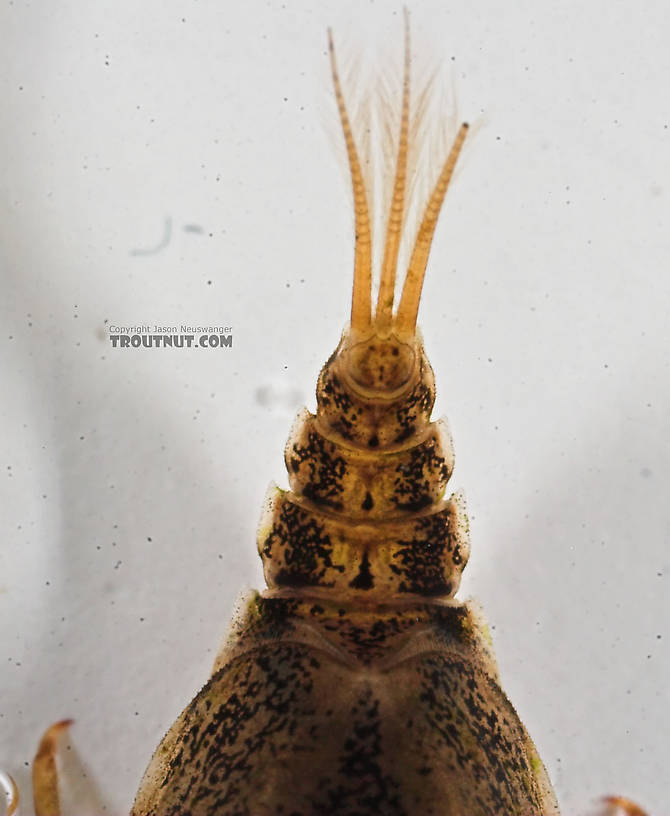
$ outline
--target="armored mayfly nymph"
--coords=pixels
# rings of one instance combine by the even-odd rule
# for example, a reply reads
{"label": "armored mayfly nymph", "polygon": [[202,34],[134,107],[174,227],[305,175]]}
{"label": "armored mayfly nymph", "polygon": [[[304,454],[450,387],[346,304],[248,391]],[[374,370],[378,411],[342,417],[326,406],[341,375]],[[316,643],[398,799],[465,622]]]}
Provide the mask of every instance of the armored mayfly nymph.
{"label": "armored mayfly nymph", "polygon": [[[376,302],[372,303],[373,249],[369,196],[337,68],[332,38],[329,34],[331,69],[352,182],[355,220],[354,276],[350,323],[317,380],[317,413],[301,412],[284,451],[290,489],[271,491],[259,526],[258,545],[268,589],[245,600],[208,681],[170,729],[153,756],[137,794],[131,816],[226,816],[276,814],[299,816],[419,816],[559,816],[558,804],[545,768],[521,720],[502,689],[486,625],[476,607],[455,598],[469,554],[469,530],[462,494],[444,495],[455,463],[447,424],[430,420],[435,396],[434,378],[416,322],[431,244],[445,195],[468,131],[467,123],[460,127],[425,204],[396,308],[396,275],[409,186],[410,114],[410,45],[406,23],[402,98],[392,187]],[[60,814],[54,758],[55,737],[69,722],[54,725],[43,739],[34,769],[37,814]],[[610,797],[609,804],[633,814],[642,812],[626,799]]]}
{"label": "armored mayfly nymph", "polygon": [[213,676],[166,735],[151,761],[134,804],[133,816],[176,816],[182,814],[419,814],[551,816],[559,809],[541,761],[517,714],[500,687],[493,655],[482,622],[472,608],[453,599],[469,555],[468,524],[461,495],[443,498],[454,465],[451,441],[443,423],[430,421],[435,394],[433,374],[415,324],[431,242],[445,194],[468,129],[462,124],[430,195],[416,237],[397,310],[393,311],[396,268],[405,206],[410,108],[410,49],[406,30],[402,107],[393,187],[376,307],[372,309],[372,246],[368,196],[336,65],[332,37],[329,42],[332,73],[352,179],[356,235],[351,323],[318,378],[316,414],[300,413],[285,451],[290,491],[275,490],[268,500],[259,529],[258,545],[268,589],[249,600],[216,662]]}

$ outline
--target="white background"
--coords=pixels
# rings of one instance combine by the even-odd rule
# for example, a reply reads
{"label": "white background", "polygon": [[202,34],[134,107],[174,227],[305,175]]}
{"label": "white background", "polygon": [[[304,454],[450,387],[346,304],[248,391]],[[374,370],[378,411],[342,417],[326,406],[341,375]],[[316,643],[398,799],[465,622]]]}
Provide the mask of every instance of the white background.
{"label": "white background", "polygon": [[[29,814],[29,763],[41,731],[56,718],[75,717],[65,761],[71,779],[85,779],[74,813],[126,813],[157,741],[205,679],[241,588],[263,585],[254,536],[262,499],[270,478],[286,484],[281,451],[293,416],[302,403],[313,407],[313,385],[346,320],[351,286],[352,226],[350,194],[337,149],[326,49],[326,27],[331,24],[345,55],[381,42],[400,59],[400,3],[176,0],[34,3],[13,0],[0,10],[3,63],[0,98],[2,323],[1,328],[0,766],[17,776]],[[438,385],[437,413],[449,413],[458,461],[452,484],[467,489],[474,549],[460,597],[478,596],[492,626],[504,686],[538,745],[566,815],[587,813],[602,793],[626,793],[658,816],[670,813],[667,773],[670,725],[669,524],[670,446],[669,314],[670,20],[665,2],[412,2],[413,52],[442,63],[457,92],[459,114],[480,124],[447,200],[432,253],[420,319]],[[106,332],[108,324],[157,323],[231,324],[235,347],[221,350],[113,350]],[[132,254],[159,245],[168,218],[170,242],[154,254]]]}

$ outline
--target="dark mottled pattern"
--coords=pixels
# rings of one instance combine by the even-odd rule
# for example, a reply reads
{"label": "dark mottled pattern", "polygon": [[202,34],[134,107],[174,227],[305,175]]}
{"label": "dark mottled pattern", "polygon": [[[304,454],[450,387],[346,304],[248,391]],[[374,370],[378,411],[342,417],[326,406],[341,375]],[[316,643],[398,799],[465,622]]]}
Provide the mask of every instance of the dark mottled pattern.
{"label": "dark mottled pattern", "polygon": [[333,585],[333,580],[327,577],[331,571],[342,572],[344,567],[333,563],[331,559],[332,549],[330,538],[314,515],[290,501],[283,501],[278,504],[279,511],[275,518],[274,524],[267,537],[261,544],[261,554],[265,561],[276,558],[277,551],[281,553],[281,569],[274,579],[278,585],[297,587],[319,584],[327,587]]}
{"label": "dark mottled pattern", "polygon": [[420,349],[414,380],[408,386],[408,390],[392,399],[371,399],[357,390],[347,377],[345,363],[336,355],[332,356],[321,371],[317,386],[317,412],[320,419],[329,430],[347,443],[368,450],[383,449],[400,446],[422,432],[428,426],[435,395],[433,373],[424,352]]}
{"label": "dark mottled pattern", "polygon": [[400,541],[391,568],[395,573],[402,576],[398,591],[431,596],[450,596],[453,591],[453,576],[460,573],[467,561],[467,549],[462,546],[457,529],[458,519],[453,507],[449,506],[445,511],[417,518],[415,524],[415,534],[412,539]]}
{"label": "dark mottled pattern", "polygon": [[347,595],[349,590],[375,594],[376,599],[402,594],[422,594],[429,597],[454,595],[469,553],[466,523],[460,500],[450,499],[426,515],[411,514],[406,517],[368,525],[358,525],[302,502],[298,503],[290,494],[279,492],[269,508],[270,523],[263,526],[258,543],[268,587],[329,588]]}
{"label": "dark mottled pattern", "polygon": [[332,417],[330,421],[330,427],[345,440],[352,442],[356,439],[356,423],[358,419],[352,397],[348,390],[344,387],[340,379],[327,363],[321,373],[317,390],[317,399],[319,411]]}
{"label": "dark mottled pattern", "polygon": [[459,652],[465,643],[471,655],[474,647],[482,645],[473,637],[474,625],[467,608],[463,604],[445,605],[428,602],[405,605],[391,604],[370,604],[362,608],[352,601],[329,599],[312,600],[295,597],[266,597],[257,594],[249,603],[246,615],[236,623],[233,640],[242,645],[251,640],[257,641],[295,638],[298,626],[306,624],[325,634],[331,643],[363,665],[370,665],[382,659],[412,633],[429,628],[439,648]]}
{"label": "dark mottled pattern", "polygon": [[[453,457],[450,442],[430,420],[434,396],[433,372],[420,345],[408,357],[415,364],[397,391],[372,395],[352,380],[346,349],[339,348],[322,369],[317,387],[317,416],[302,413],[293,429],[285,457],[293,493],[279,495],[261,528],[258,545],[269,587],[321,587],[388,597],[397,594],[451,595],[457,590],[468,549],[466,531],[451,507],[439,505],[448,481]],[[372,381],[382,369],[371,365]],[[373,343],[368,350],[372,355],[376,347]]]}
{"label": "dark mottled pattern", "polygon": [[327,440],[315,430],[310,430],[307,435],[307,441],[305,445],[293,443],[285,456],[288,471],[298,475],[302,465],[306,466],[308,474],[301,486],[302,494],[317,504],[329,507],[337,511],[343,511],[342,495],[343,489],[343,480],[347,473],[347,465],[343,456],[339,455],[335,444]]}
{"label": "dark mottled pattern", "polygon": [[364,350],[356,388],[337,352],[327,363],[318,380],[316,418],[302,415],[285,455],[295,493],[278,491],[266,508],[258,543],[269,591],[250,600],[217,658],[214,674],[166,735],[145,774],[132,816],[473,816],[558,816],[558,808],[543,766],[520,720],[499,686],[495,662],[474,612],[447,600],[456,590],[469,553],[467,523],[461,498],[440,501],[452,464],[451,449],[429,423],[434,397],[433,375],[420,344],[406,354],[419,367],[404,372],[399,354],[394,376],[399,385],[384,394],[364,390],[387,375],[387,358]]}
{"label": "dark mottled pattern", "polygon": [[316,791],[312,807],[317,812],[327,814],[353,813],[386,814],[390,816],[402,816],[406,813],[401,796],[402,784],[383,765],[383,724],[381,720],[380,701],[371,688],[364,685],[353,701],[350,712],[350,724],[338,751],[336,773],[323,776],[323,792]]}
{"label": "dark mottled pattern", "polygon": [[339,620],[326,618],[322,624],[324,630],[344,649],[353,655],[363,664],[369,664],[381,658],[388,651],[388,645],[391,640],[408,632],[416,626],[416,618],[411,619],[398,615],[380,615],[374,620],[360,620],[355,616],[347,616]]}
{"label": "dark mottled pattern", "polygon": [[398,444],[409,440],[422,430],[430,416],[435,397],[433,388],[421,378],[411,392],[396,409],[395,415],[399,429],[393,441]]}
{"label": "dark mottled pattern", "polygon": [[303,411],[295,424],[285,451],[285,458],[291,490],[321,508],[329,510],[345,519],[387,520],[390,514],[397,516],[420,511],[439,501],[444,494],[453,466],[453,454],[450,438],[437,423],[431,424],[423,436],[402,448],[389,452],[362,451],[324,436],[318,417]]}
{"label": "dark mottled pattern", "polygon": [[353,400],[350,394],[336,375],[331,372],[329,377],[324,378],[323,387],[323,391],[324,395],[323,404],[327,405],[331,399],[332,403],[339,411],[346,412],[353,406]]}
{"label": "dark mottled pattern", "polygon": [[437,440],[432,436],[425,444],[415,446],[409,450],[409,460],[398,465],[391,500],[398,510],[415,512],[429,506],[444,490],[451,474],[445,458],[437,452]]}
{"label": "dark mottled pattern", "polygon": [[[455,627],[397,662],[389,661],[403,643],[413,642],[411,616],[400,610],[397,628],[390,630],[382,656],[387,663],[358,664],[355,652],[330,653],[317,645],[334,634],[320,623],[355,616],[355,607],[332,615],[316,602],[302,604],[302,612],[312,618],[307,634],[292,626],[281,634],[271,622],[278,639],[260,639],[263,619],[276,600],[266,599],[262,610],[255,606],[243,641],[248,650],[233,656],[217,671],[173,726],[154,756],[137,797],[132,816],[264,816],[269,813],[308,816],[423,816],[557,816],[558,812],[539,758],[517,715],[487,667],[474,629],[463,625],[463,611],[452,610],[442,621],[442,628]],[[428,604],[414,610],[420,630],[425,632]],[[405,625],[406,630],[399,642],[397,632]]]}
{"label": "dark mottled pattern", "polygon": [[228,645],[233,642],[276,640],[285,639],[294,632],[298,623],[304,619],[308,619],[312,613],[310,604],[309,611],[305,611],[305,602],[298,597],[266,598],[255,591],[252,596],[247,602],[246,611],[243,616],[235,616],[233,620]]}

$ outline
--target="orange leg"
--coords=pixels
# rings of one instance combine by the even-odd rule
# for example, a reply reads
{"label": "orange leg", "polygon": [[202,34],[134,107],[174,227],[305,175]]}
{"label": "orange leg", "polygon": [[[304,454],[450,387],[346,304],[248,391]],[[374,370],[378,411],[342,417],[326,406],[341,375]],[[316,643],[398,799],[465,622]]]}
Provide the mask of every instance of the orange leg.
{"label": "orange leg", "polygon": [[58,722],[49,727],[42,737],[34,759],[32,771],[35,812],[36,816],[61,816],[58,788],[58,774],[56,762],[56,748],[59,735],[72,724],[74,720],[67,719]]}
{"label": "orange leg", "polygon": [[639,806],[629,799],[621,796],[608,796],[603,798],[603,802],[609,807],[607,813],[611,813],[614,816],[621,814],[625,816],[649,816]]}
{"label": "orange leg", "polygon": [[[58,774],[56,762],[56,752],[58,737],[74,722],[70,718],[58,722],[49,727],[42,737],[33,762],[33,790],[36,816],[61,816],[58,788]],[[630,799],[620,796],[606,796],[601,800],[607,809],[602,816],[649,816],[646,812]],[[11,816],[17,812],[19,797],[17,786],[11,776],[0,773],[0,785],[6,789],[7,803],[6,816]]]}
{"label": "orange leg", "polygon": [[6,799],[6,807],[5,812],[6,816],[11,816],[17,812],[19,800],[19,794],[17,786],[14,780],[10,775],[0,771],[0,789],[4,792]]}

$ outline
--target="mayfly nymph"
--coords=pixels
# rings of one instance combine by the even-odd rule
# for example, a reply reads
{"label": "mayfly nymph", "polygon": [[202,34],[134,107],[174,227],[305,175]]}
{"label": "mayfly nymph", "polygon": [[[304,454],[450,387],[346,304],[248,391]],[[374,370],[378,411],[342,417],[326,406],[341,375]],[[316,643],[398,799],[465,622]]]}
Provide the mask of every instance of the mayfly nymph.
{"label": "mayfly nymph", "polygon": [[[399,248],[406,219],[411,141],[409,28],[406,21],[402,96],[393,179],[376,303],[372,304],[373,250],[369,195],[338,73],[332,37],[328,34],[331,68],[353,190],[355,225],[354,277],[350,324],[317,379],[317,413],[300,412],[284,452],[290,490],[274,489],[266,502],[257,538],[268,589],[245,600],[208,681],[169,730],[146,769],[131,816],[424,816],[559,816],[558,805],[544,766],[514,707],[502,690],[486,624],[475,606],[455,598],[469,554],[469,531],[462,494],[444,495],[455,461],[446,423],[430,421],[436,388],[416,322],[430,248],[442,204],[469,127],[463,123],[445,157],[420,219],[398,303],[394,308]],[[60,815],[55,755],[56,737],[70,722],[62,720],[46,732],[33,766],[37,816]],[[632,815],[643,813],[628,799],[612,796],[605,802]]]}
{"label": "mayfly nymph", "polygon": [[410,110],[410,49],[406,25],[402,106],[392,195],[376,307],[372,308],[372,235],[366,187],[329,35],[332,74],[353,185],[356,235],[351,323],[318,378],[316,414],[300,413],[284,453],[291,490],[275,490],[266,504],[257,543],[268,588],[248,601],[216,661],[213,676],[172,727],[154,755],[137,794],[132,816],[188,816],[219,814],[440,814],[454,816],[547,816],[558,813],[556,799],[540,759],[517,714],[500,687],[495,662],[482,621],[471,607],[453,599],[469,554],[468,525],[461,494],[443,498],[454,465],[451,440],[444,424],[430,420],[435,395],[434,380],[416,323],[428,254],[442,203],[468,129],[462,124],[425,206],[397,308],[393,311],[396,268],[405,207]]}

